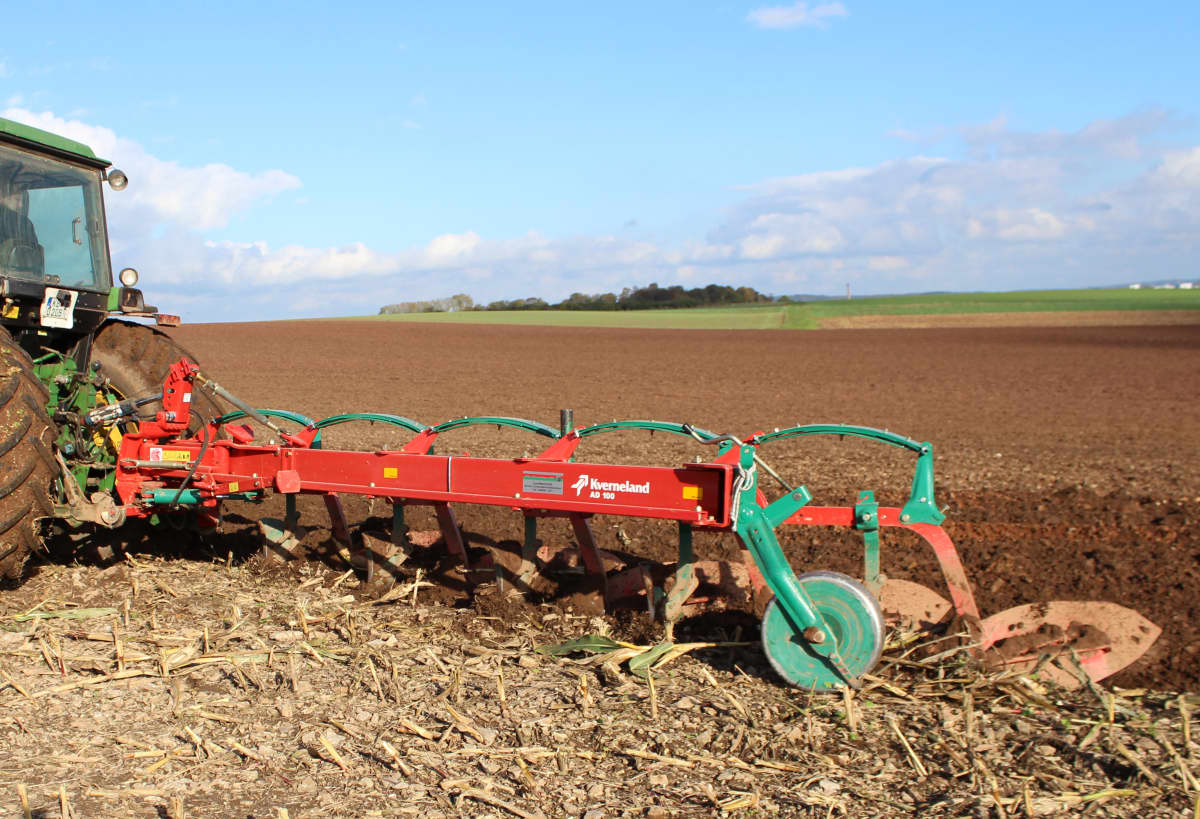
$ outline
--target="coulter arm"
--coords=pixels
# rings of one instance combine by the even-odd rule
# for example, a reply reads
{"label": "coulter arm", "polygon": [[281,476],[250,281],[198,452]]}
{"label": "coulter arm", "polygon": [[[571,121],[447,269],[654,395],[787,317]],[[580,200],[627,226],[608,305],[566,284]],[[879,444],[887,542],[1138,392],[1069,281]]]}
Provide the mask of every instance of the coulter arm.
{"label": "coulter arm", "polygon": [[[883,507],[877,503],[872,491],[860,491],[855,507],[809,507],[787,519],[786,524],[848,527],[862,534],[864,549],[863,574],[865,585],[882,600],[885,612],[898,618],[907,625],[932,625],[940,622],[950,609],[964,622],[973,641],[978,642],[981,638],[979,610],[957,550],[942,526],[946,516],[936,506],[934,495],[933,451],[931,443],[918,441],[887,431],[868,427],[836,424],[812,424],[755,435],[751,440],[757,447],[795,437],[831,435],[864,439],[906,450],[917,456],[909,497],[902,507]],[[931,547],[941,569],[950,597],[950,602],[925,587],[905,581],[890,581],[881,571],[880,530],[884,528],[902,528],[916,533]]]}
{"label": "coulter arm", "polygon": [[[666,621],[668,633],[688,605],[703,600],[704,587],[736,586],[752,603],[769,596],[762,618],[763,649],[774,668],[791,684],[819,691],[856,685],[877,662],[884,643],[884,611],[897,611],[911,621],[939,622],[952,611],[966,626],[973,646],[1013,668],[1029,668],[1029,651],[1070,644],[1063,635],[1008,654],[994,650],[1013,637],[1035,633],[1031,606],[981,619],[964,570],[933,500],[932,447],[885,431],[836,425],[810,425],[739,439],[676,423],[631,420],[574,428],[567,410],[558,429],[523,419],[494,416],[461,418],[430,427],[402,416],[379,413],[349,413],[315,421],[295,413],[251,408],[183,360],[172,367],[161,394],[162,410],[122,438],[115,485],[127,517],[145,517],[169,508],[187,508],[213,524],[224,500],[259,500],[271,492],[286,498],[286,519],[260,523],[267,549],[289,557],[302,539],[295,499],[304,493],[324,497],[335,538],[349,547],[349,531],[339,499],[344,493],[386,499],[393,509],[391,543],[364,535],[367,584],[387,585],[421,533],[410,533],[403,517],[406,506],[432,506],[445,550],[472,576],[491,577],[525,592],[553,554],[537,537],[542,518],[568,518],[586,578],[606,604],[637,598]],[[901,508],[880,507],[868,491],[854,507],[813,507],[807,488],[788,486],[758,455],[761,446],[790,437],[821,434],[863,437],[910,450],[918,457],[911,496]],[[643,564],[612,572],[617,556],[599,549],[589,521],[595,514],[675,521],[679,529],[679,561],[660,587]],[[598,434],[633,430],[686,436],[716,449],[712,460],[673,467],[590,463],[576,458],[581,442]],[[776,534],[783,525],[835,525],[859,531],[864,539],[864,582],[833,572],[794,573]],[[523,516],[525,537],[518,560],[497,563],[471,556],[451,504],[472,504],[508,508]],[[948,585],[951,603],[917,584],[887,580],[880,570],[880,530],[895,527],[913,530],[932,547]],[[549,442],[539,455],[509,459],[435,453],[437,438],[448,431],[486,425],[523,430]],[[355,421],[389,424],[413,434],[399,449],[348,451],[323,448],[321,430]],[[742,564],[695,560],[692,530],[730,533],[741,545]],[[191,394],[197,388],[222,397],[238,408],[206,425],[198,436],[187,436]],[[1096,679],[1116,669],[1111,644],[1092,635],[1081,666]],[[1090,604],[1051,604],[1050,619],[1077,618]],[[764,474],[784,485],[786,491],[770,501],[759,483]],[[277,435],[267,442],[256,441],[246,417],[261,423]],[[299,425],[299,432],[285,432],[274,420]],[[1058,629],[1065,634],[1079,625],[1073,621]],[[1157,633],[1141,633],[1146,648]],[[1108,609],[1109,623],[1121,618]]]}

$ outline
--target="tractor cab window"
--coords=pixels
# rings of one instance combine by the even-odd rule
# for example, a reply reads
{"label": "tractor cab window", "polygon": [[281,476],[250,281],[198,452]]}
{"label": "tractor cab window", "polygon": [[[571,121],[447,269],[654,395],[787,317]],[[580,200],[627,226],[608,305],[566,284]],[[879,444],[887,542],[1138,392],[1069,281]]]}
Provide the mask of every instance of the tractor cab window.
{"label": "tractor cab window", "polygon": [[0,276],[44,280],[47,284],[106,291],[111,284],[101,193],[100,172],[35,155],[7,145],[0,145]]}

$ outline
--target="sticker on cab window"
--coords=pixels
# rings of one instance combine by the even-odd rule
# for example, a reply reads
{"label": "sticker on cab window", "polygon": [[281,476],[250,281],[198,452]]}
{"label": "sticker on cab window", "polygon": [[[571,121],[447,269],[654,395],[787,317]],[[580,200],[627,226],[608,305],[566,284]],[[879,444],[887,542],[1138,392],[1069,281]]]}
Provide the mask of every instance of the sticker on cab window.
{"label": "sticker on cab window", "polygon": [[46,288],[40,311],[40,323],[46,327],[69,329],[73,328],[73,316],[78,294],[74,291],[56,288]]}

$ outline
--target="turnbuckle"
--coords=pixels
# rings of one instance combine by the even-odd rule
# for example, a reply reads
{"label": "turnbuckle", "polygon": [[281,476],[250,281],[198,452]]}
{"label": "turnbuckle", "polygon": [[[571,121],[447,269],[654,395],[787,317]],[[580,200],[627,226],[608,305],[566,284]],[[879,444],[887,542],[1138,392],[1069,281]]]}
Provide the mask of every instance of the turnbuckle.
{"label": "turnbuckle", "polygon": [[214,380],[197,371],[194,376],[194,383],[214,395],[222,398],[232,404],[243,412],[250,418],[280,435],[283,440],[293,444],[299,443],[299,439],[274,423],[266,416],[219,384]]}

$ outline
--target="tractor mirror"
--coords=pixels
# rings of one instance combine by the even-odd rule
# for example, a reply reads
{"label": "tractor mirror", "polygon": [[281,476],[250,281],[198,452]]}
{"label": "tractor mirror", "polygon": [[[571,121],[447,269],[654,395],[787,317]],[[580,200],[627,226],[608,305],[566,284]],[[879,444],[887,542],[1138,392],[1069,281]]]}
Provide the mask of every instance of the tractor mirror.
{"label": "tractor mirror", "polygon": [[128,185],[128,178],[124,172],[116,169],[108,171],[107,179],[111,188],[116,191],[121,191]]}
{"label": "tractor mirror", "polygon": [[119,308],[123,313],[141,312],[145,310],[143,293],[140,290],[128,287],[123,287],[120,292],[119,301]]}

